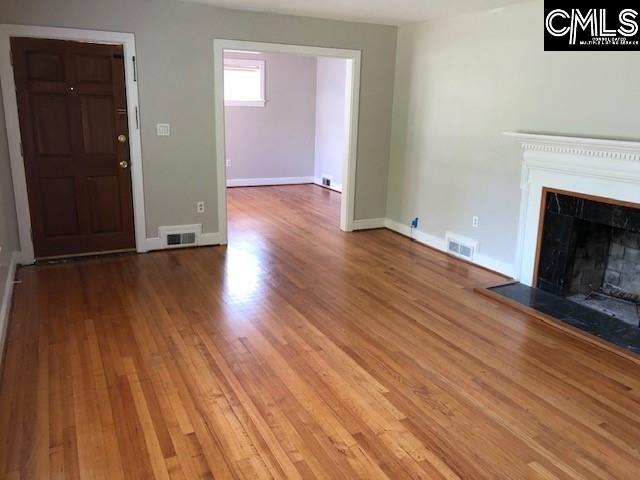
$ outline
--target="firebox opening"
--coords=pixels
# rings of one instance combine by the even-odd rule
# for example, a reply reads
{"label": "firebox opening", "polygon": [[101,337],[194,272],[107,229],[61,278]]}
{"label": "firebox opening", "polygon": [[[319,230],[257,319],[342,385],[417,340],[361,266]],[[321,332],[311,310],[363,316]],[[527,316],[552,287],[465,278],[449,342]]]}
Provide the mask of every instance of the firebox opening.
{"label": "firebox opening", "polygon": [[552,192],[547,192],[537,283],[540,288],[606,314],[634,326],[640,326],[640,209]]}

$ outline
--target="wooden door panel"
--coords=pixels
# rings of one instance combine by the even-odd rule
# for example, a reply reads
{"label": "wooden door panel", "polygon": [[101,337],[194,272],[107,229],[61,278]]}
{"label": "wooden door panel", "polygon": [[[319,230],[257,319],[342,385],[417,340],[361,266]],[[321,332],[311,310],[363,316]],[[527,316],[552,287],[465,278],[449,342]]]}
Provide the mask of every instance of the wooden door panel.
{"label": "wooden door panel", "polygon": [[53,237],[75,235],[80,234],[80,227],[77,208],[77,195],[74,177],[61,177],[57,178],[40,178],[41,208],[44,225],[44,233],[46,237]]}
{"label": "wooden door panel", "polygon": [[39,178],[73,177],[75,169],[72,156],[49,156],[37,156],[36,159],[37,165],[36,169],[38,179]]}
{"label": "wooden door panel", "polygon": [[61,53],[32,51],[27,54],[26,60],[27,68],[27,77],[29,81],[60,82],[66,82],[65,75],[64,58]]}
{"label": "wooden door panel", "polygon": [[104,56],[97,56],[79,55],[75,57],[76,67],[76,79],[78,83],[91,83],[112,84],[112,73],[111,58]]}
{"label": "wooden door panel", "polygon": [[38,156],[49,155],[71,155],[72,151],[71,142],[71,137],[70,118],[66,96],[57,94],[31,94],[30,99],[33,123],[35,146],[35,152]]}
{"label": "wooden door panel", "polygon": [[118,176],[110,176],[92,177],[88,178],[87,186],[89,198],[89,205],[91,224],[91,233],[116,233],[122,231],[122,218],[120,210],[121,208],[119,200],[121,196]]}
{"label": "wooden door panel", "polygon": [[[124,58],[121,46],[25,38],[11,38],[15,76],[35,253],[37,257],[84,254],[88,252],[135,249],[131,179],[129,167],[121,168],[120,162],[129,162],[128,127],[124,73]],[[124,135],[125,142],[117,142],[118,135]]]}
{"label": "wooden door panel", "polygon": [[[87,155],[116,155],[116,135],[114,120],[114,106],[112,96],[100,96],[82,95],[80,98],[80,104],[82,123],[83,153]],[[115,167],[117,162],[113,162]]]}

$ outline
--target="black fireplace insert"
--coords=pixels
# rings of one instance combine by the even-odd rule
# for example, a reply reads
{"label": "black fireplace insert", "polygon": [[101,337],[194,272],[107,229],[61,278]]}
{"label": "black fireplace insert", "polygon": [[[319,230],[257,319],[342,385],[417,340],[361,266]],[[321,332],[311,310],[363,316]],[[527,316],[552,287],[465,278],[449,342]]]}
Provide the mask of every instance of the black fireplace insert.
{"label": "black fireplace insert", "polygon": [[545,189],[543,193],[543,212],[536,272],[534,278],[534,288],[519,284],[496,287],[494,291],[606,340],[636,352],[640,352],[640,207],[630,204]]}

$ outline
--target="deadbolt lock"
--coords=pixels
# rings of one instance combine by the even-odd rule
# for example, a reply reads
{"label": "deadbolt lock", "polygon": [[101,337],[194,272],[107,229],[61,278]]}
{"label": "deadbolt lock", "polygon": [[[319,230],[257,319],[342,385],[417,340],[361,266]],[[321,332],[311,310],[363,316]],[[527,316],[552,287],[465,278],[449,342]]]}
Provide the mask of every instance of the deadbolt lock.
{"label": "deadbolt lock", "polygon": [[128,166],[128,162],[123,160],[119,162],[119,165],[122,169],[126,169]]}
{"label": "deadbolt lock", "polygon": [[118,134],[117,140],[121,143],[125,143],[127,139],[126,135],[122,134],[120,134],[119,136]]}

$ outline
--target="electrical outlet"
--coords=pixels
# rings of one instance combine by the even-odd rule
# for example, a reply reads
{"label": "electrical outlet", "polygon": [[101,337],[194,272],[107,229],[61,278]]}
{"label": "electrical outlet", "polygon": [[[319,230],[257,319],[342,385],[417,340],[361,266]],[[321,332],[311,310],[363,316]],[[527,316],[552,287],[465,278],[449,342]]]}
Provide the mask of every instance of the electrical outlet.
{"label": "electrical outlet", "polygon": [[197,201],[197,213],[204,213],[205,211],[205,204],[203,201],[199,201],[198,203]]}
{"label": "electrical outlet", "polygon": [[410,224],[411,228],[416,228],[418,227],[419,219],[418,217],[415,217],[411,222]]}
{"label": "electrical outlet", "polygon": [[479,226],[479,217],[477,216],[473,216],[472,219],[472,227],[474,228],[478,228]]}
{"label": "electrical outlet", "polygon": [[227,158],[226,161],[226,167],[230,167],[231,161],[231,159]]}

